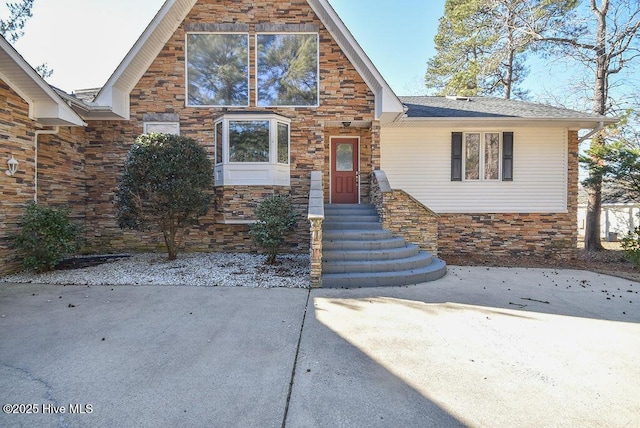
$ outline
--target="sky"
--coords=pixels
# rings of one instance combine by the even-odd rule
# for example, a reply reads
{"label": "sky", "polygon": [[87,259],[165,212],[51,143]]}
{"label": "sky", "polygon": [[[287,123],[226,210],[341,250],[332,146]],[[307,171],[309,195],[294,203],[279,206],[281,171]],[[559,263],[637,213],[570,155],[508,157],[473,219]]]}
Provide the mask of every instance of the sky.
{"label": "sky", "polygon": [[[68,92],[76,90],[103,86],[160,8],[165,0],[35,0],[32,19],[28,20],[24,30],[25,34],[16,44],[17,49],[33,67],[46,63],[54,72],[47,82]],[[443,15],[445,0],[329,0],[343,21],[397,95],[425,95],[424,76],[428,59],[435,54],[433,39],[437,32],[439,18]],[[575,65],[555,59],[544,60],[529,57],[530,72],[522,87],[530,90],[530,100],[588,111],[592,108],[589,98],[592,91],[577,90],[574,85],[578,71]],[[640,84],[636,67],[617,77],[623,86],[611,85],[621,94],[636,93]],[[4,1],[0,1],[0,16],[7,17]]]}
{"label": "sky", "polygon": [[[25,35],[14,45],[19,53],[34,67],[45,63],[55,72],[47,80],[51,84],[68,92],[79,89],[101,87],[108,79],[163,4],[165,0],[34,0],[33,15],[24,28]],[[428,58],[434,54],[433,39],[437,31],[438,19],[443,14],[445,0],[329,0],[333,7],[386,80],[398,95],[417,95],[424,92],[423,80]],[[0,7],[0,16],[6,17],[6,10]]]}

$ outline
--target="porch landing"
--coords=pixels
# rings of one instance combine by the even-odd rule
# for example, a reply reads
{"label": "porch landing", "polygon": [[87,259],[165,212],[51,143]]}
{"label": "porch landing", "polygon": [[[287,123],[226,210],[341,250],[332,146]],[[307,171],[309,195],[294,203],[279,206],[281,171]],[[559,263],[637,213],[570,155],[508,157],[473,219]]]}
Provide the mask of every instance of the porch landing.
{"label": "porch landing", "polygon": [[406,242],[403,238],[393,236],[392,232],[383,228],[374,205],[342,204],[329,204],[324,207],[325,219],[323,223],[323,232],[322,287],[327,288],[345,288],[411,285],[438,279],[446,274],[446,263],[426,251],[421,251],[417,245]]}

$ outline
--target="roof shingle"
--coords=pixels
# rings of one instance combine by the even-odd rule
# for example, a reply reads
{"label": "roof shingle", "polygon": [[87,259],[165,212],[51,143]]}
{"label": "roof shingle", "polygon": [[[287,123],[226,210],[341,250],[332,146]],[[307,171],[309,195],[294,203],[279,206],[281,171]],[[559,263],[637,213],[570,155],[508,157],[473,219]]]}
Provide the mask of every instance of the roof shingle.
{"label": "roof shingle", "polygon": [[535,103],[491,97],[452,97],[430,96],[413,96],[411,97],[399,97],[408,109],[405,117],[412,118],[506,118],[539,119],[611,119],[594,114],[581,112],[573,110]]}

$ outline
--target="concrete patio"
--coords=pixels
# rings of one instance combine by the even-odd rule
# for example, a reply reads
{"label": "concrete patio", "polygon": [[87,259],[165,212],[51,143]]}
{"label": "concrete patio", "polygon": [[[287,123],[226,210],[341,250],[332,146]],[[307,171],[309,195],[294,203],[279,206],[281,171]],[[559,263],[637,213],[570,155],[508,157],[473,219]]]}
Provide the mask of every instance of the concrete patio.
{"label": "concrete patio", "polygon": [[378,427],[473,426],[512,427],[564,426],[640,427],[640,283],[583,271],[527,269],[450,267],[447,275],[438,281],[409,287],[342,290],[273,289],[167,286],[62,286],[27,284],[0,285],[0,403],[27,405],[38,414],[0,414],[0,426],[75,427],[241,426],[246,427]]}

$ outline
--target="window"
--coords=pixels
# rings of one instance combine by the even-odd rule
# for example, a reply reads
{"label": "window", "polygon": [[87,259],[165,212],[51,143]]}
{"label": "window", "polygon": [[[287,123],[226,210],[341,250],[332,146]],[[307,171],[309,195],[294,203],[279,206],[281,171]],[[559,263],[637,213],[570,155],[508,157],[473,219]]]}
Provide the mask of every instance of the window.
{"label": "window", "polygon": [[187,87],[187,106],[249,106],[249,49],[248,45],[249,35],[243,34],[193,33],[188,33],[187,38],[187,59],[186,63]]}
{"label": "window", "polygon": [[180,131],[179,122],[145,122],[143,126],[144,128],[143,132],[146,134],[155,133],[162,133],[179,135]]}
{"label": "window", "polygon": [[318,106],[318,85],[319,67],[318,34],[287,34],[257,34],[256,39],[257,51],[256,55],[257,73],[257,106]]}
{"label": "window", "polygon": [[222,122],[216,122],[215,125],[215,165],[223,163],[222,151],[223,143],[223,126]]}
{"label": "window", "polygon": [[496,132],[452,132],[451,164],[451,181],[462,181],[463,177],[468,181],[489,181],[494,180],[513,181],[513,132],[500,133]]}
{"label": "window", "polygon": [[290,119],[276,114],[226,114],[215,121],[216,164],[215,168],[216,186],[225,185],[289,185],[290,181]]}
{"label": "window", "polygon": [[229,121],[229,132],[228,136],[229,154],[229,162],[269,162],[269,148],[270,144],[269,137],[269,121]]}
{"label": "window", "polygon": [[287,124],[278,122],[277,143],[277,151],[278,149],[277,158],[277,162],[281,164],[289,164],[289,125]]}

